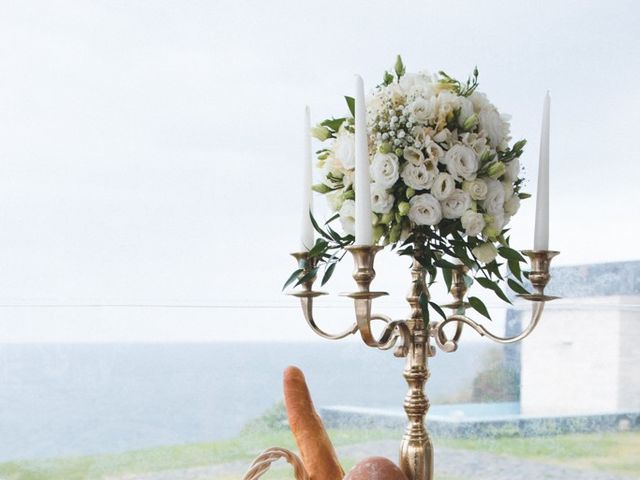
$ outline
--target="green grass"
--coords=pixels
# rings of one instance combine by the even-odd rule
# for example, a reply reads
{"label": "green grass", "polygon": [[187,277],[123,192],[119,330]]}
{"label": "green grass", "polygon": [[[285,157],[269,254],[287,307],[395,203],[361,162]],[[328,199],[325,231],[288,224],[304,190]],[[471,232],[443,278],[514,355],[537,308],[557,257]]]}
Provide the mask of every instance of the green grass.
{"label": "green grass", "polygon": [[[201,467],[237,461],[249,463],[261,450],[271,446],[278,446],[295,449],[292,435],[287,431],[244,434],[235,439],[206,443],[154,448],[115,454],[33,461],[22,461],[0,464],[0,480],[87,480],[115,478],[129,474],[156,472]],[[640,478],[640,432],[580,434],[525,438],[511,437],[480,439],[436,439],[437,445],[513,456],[542,462],[630,475]],[[336,447],[384,439],[399,439],[398,432],[387,430],[376,431],[354,430],[331,430],[330,435]],[[278,464],[264,476],[263,480],[289,480],[293,478],[291,468],[283,464]],[[348,470],[357,459],[343,459],[344,468]],[[239,480],[239,476],[217,476],[217,480]],[[457,480],[439,476],[437,480]]]}
{"label": "green grass", "polygon": [[585,469],[605,471],[633,476],[640,478],[640,432],[623,432],[619,433],[595,433],[523,438],[519,437],[509,437],[482,439],[441,439],[440,444],[445,446],[507,455],[549,463]]}
{"label": "green grass", "polygon": [[[293,438],[288,430],[276,432],[245,434],[233,439],[208,443],[194,444],[154,448],[116,454],[76,457],[46,460],[12,462],[0,464],[0,480],[81,480],[98,479],[130,473],[140,473],[191,468],[236,461],[246,461],[247,465],[263,449],[274,446],[296,449]],[[329,430],[334,446],[348,445],[363,442],[397,437],[397,432],[385,430],[377,431],[351,430]]]}

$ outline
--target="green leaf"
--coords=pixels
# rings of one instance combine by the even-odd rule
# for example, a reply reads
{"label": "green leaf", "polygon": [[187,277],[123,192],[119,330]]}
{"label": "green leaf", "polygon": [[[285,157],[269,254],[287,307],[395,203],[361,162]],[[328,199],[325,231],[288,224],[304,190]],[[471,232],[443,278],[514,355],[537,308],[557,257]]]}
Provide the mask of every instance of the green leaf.
{"label": "green leaf", "polygon": [[421,307],[423,319],[426,328],[428,329],[429,321],[429,308],[428,310],[429,303],[428,299],[424,292],[422,292],[419,297],[419,303]]}
{"label": "green leaf", "polygon": [[452,279],[452,271],[451,269],[443,268],[442,270],[445,283],[447,288],[447,292],[451,291]]}
{"label": "green leaf", "polygon": [[343,97],[345,98],[347,105],[352,116],[355,117],[355,98],[348,96]]}
{"label": "green leaf", "polygon": [[444,312],[440,306],[434,302],[429,301],[429,304],[443,319],[446,319],[446,316]]}
{"label": "green leaf", "polygon": [[383,78],[383,84],[386,86],[390,85],[393,81],[393,76],[387,71],[385,71]]}
{"label": "green leaf", "polygon": [[482,277],[476,277],[476,281],[482,286],[487,289],[492,290],[499,298],[508,303],[512,303],[502,290],[497,284],[490,280],[486,278]]}
{"label": "green leaf", "polygon": [[316,267],[310,270],[301,277],[300,277],[296,283],[296,286],[300,285],[314,278],[317,274],[319,267]]}
{"label": "green leaf", "polygon": [[318,255],[325,252],[328,246],[328,243],[325,239],[319,238],[311,249],[308,253],[309,257],[315,257],[320,256]]}
{"label": "green leaf", "polygon": [[500,246],[498,250],[499,255],[508,260],[515,260],[521,262],[526,262],[523,256],[517,251],[509,247],[505,246]]}
{"label": "green leaf", "polygon": [[491,318],[487,309],[485,305],[479,298],[473,296],[468,298],[468,300],[471,307],[476,310],[476,311],[490,320],[491,320]]}
{"label": "green leaf", "polygon": [[337,262],[333,263],[331,263],[325,270],[321,283],[323,287],[331,277],[334,271],[337,264]]}
{"label": "green leaf", "polygon": [[318,233],[328,240],[332,240],[330,236],[321,229],[317,223],[311,211],[309,212],[311,221],[314,228]]}
{"label": "green leaf", "polygon": [[434,265],[442,268],[455,269],[457,266],[451,262],[448,261],[442,258],[435,258],[433,262]]}
{"label": "green leaf", "polygon": [[522,274],[520,265],[520,261],[514,260],[509,259],[508,261],[508,265],[510,272],[519,280],[523,279],[522,278]]}
{"label": "green leaf", "polygon": [[508,284],[511,289],[515,292],[521,294],[529,294],[530,292],[525,289],[521,284],[512,279],[508,279]]}
{"label": "green leaf", "polygon": [[522,192],[524,193],[519,193],[518,196],[519,199],[526,199],[531,197],[531,194]]}
{"label": "green leaf", "polygon": [[301,267],[293,272],[284,284],[281,290],[285,290],[293,281],[297,279],[304,270]]}
{"label": "green leaf", "polygon": [[320,123],[321,126],[325,126],[336,132],[340,129],[341,125],[346,121],[346,118],[340,118],[336,119],[327,119]]}

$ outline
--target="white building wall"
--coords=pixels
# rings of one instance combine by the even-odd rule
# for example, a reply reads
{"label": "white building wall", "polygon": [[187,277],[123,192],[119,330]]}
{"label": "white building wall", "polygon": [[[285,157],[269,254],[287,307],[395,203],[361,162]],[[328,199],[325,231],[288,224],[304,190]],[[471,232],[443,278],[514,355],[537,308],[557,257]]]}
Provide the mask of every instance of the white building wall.
{"label": "white building wall", "polygon": [[[621,327],[625,318],[621,309],[610,306],[621,301],[621,297],[601,297],[603,298],[557,300],[548,304],[539,327],[522,343],[521,356],[521,408],[524,415],[566,415],[613,412],[619,409],[619,396],[628,394],[621,386],[620,366],[627,361],[621,362]],[[625,379],[637,389],[639,384],[638,377],[632,381],[625,372]]]}
{"label": "white building wall", "polygon": [[[640,311],[630,308],[625,310],[621,313],[620,332],[621,337],[620,346],[619,385],[619,403],[618,408],[622,411],[640,411]],[[640,305],[640,299],[638,299],[638,305]]]}

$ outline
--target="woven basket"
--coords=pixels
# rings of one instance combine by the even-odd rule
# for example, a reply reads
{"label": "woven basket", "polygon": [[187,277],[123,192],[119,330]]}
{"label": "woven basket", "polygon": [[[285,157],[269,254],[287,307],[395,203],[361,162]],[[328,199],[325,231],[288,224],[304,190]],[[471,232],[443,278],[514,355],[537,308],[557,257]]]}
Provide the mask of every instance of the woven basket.
{"label": "woven basket", "polygon": [[262,452],[252,463],[248,471],[244,475],[243,480],[258,480],[262,475],[268,471],[272,463],[280,459],[284,459],[294,467],[295,480],[309,480],[309,477],[300,458],[294,453],[286,449],[277,447],[272,447]]}

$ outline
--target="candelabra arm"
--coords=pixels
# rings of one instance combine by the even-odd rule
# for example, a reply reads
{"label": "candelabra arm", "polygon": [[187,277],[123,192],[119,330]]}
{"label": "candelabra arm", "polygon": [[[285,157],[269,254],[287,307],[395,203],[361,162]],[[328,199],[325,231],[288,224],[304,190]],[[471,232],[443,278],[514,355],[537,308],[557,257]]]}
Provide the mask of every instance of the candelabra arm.
{"label": "candelabra arm", "polygon": [[[306,281],[302,283],[302,290],[292,292],[289,294],[300,299],[304,317],[306,321],[314,333],[325,339],[334,340],[338,340],[356,333],[359,328],[355,321],[348,329],[336,334],[332,334],[325,331],[318,326],[313,315],[313,299],[319,296],[325,295],[326,293],[312,290],[315,277],[311,277]],[[292,254],[298,262],[301,269],[305,272],[309,272],[314,266],[314,260],[310,259],[307,252],[298,252]]]}
{"label": "candelabra arm", "polygon": [[485,336],[498,343],[505,344],[518,342],[528,336],[537,326],[542,315],[544,307],[544,302],[534,302],[531,319],[529,324],[520,334],[509,337],[504,337],[493,334],[482,325],[476,322],[467,316],[458,314],[449,316],[443,321],[434,326],[434,337],[438,346],[445,352],[452,352],[457,350],[459,335],[455,335],[450,340],[446,335],[443,328],[450,323],[456,323],[457,326],[464,324],[468,325],[481,336]]}

